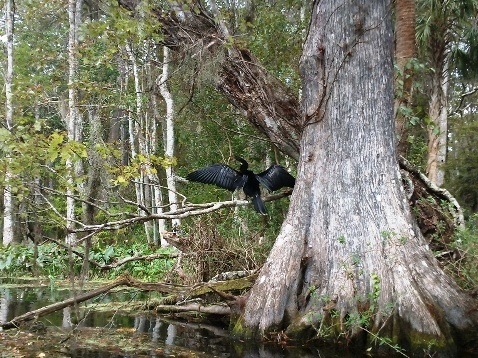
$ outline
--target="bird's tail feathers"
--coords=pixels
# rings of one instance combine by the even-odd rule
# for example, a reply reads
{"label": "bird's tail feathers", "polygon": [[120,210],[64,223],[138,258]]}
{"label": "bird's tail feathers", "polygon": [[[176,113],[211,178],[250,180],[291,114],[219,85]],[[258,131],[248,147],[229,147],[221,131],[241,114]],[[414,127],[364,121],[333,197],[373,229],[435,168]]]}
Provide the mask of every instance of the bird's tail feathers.
{"label": "bird's tail feathers", "polygon": [[259,196],[254,196],[252,199],[252,201],[255,211],[263,215],[265,215],[267,214],[266,210],[265,205],[261,197],[258,195]]}

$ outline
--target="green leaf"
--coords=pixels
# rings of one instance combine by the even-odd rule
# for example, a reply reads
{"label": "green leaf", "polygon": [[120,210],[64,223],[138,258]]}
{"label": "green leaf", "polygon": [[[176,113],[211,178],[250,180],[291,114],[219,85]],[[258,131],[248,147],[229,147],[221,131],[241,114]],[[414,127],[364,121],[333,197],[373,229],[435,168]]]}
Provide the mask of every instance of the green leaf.
{"label": "green leaf", "polygon": [[125,177],[121,175],[116,178],[116,183],[124,185],[125,184],[127,184],[127,181]]}

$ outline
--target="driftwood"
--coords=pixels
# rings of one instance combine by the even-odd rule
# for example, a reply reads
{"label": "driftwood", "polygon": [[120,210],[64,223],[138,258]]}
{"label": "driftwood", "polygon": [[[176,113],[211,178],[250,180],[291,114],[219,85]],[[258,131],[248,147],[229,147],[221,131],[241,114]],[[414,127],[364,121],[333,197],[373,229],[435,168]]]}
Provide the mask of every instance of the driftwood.
{"label": "driftwood", "polygon": [[60,302],[49,305],[33,311],[28,312],[22,315],[18,316],[7,322],[0,324],[0,326],[3,330],[14,328],[18,328],[20,325],[57,311],[62,309],[85,301],[93,298],[109,291],[114,288],[127,283],[128,278],[120,278],[113,282],[100,288],[96,289],[75,297],[70,298]]}
{"label": "driftwood", "polygon": [[168,294],[167,301],[175,304],[169,305],[160,304],[153,308],[158,312],[176,313],[183,312],[195,312],[211,314],[229,315],[232,310],[228,307],[220,304],[206,305],[189,302],[181,306],[177,302],[189,300],[196,297],[202,296],[208,293],[217,293],[220,297],[229,299],[228,305],[234,305],[235,296],[223,293],[226,291],[239,291],[245,289],[250,288],[254,282],[257,274],[246,277],[229,281],[221,281],[198,284],[192,286],[177,285],[166,283],[146,283],[135,279],[127,275],[122,276],[113,282],[97,289],[76,296],[41,308],[18,316],[7,322],[0,324],[0,328],[5,329],[17,328],[24,324],[67,307],[75,305],[106,293],[114,288],[121,286],[133,287],[143,291],[154,291]]}
{"label": "driftwood", "polygon": [[155,311],[159,313],[172,313],[193,312],[211,314],[226,315],[230,315],[230,309],[228,306],[216,304],[212,305],[207,305],[207,306],[197,303],[190,303],[185,305],[159,305],[155,307]]}

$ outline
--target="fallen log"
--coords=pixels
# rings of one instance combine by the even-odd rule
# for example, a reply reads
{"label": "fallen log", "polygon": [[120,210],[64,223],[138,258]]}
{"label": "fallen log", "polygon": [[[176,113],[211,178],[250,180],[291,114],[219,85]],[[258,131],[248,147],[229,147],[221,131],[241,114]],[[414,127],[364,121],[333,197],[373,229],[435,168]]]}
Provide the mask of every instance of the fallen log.
{"label": "fallen log", "polygon": [[7,322],[0,324],[0,328],[4,330],[21,327],[21,325],[65,308],[86,301],[102,294],[106,293],[114,288],[121,286],[133,287],[143,291],[154,291],[169,294],[163,301],[175,303],[171,305],[160,304],[150,307],[159,312],[177,313],[178,312],[195,312],[213,314],[229,315],[231,311],[229,307],[217,304],[209,305],[205,305],[189,302],[183,305],[178,305],[177,302],[188,300],[192,298],[202,296],[208,293],[214,293],[228,291],[240,291],[251,287],[257,277],[257,273],[249,276],[234,280],[201,283],[193,286],[176,285],[167,283],[146,283],[135,279],[127,275],[122,276],[113,282],[104,286],[67,299],[18,316]]}
{"label": "fallen log", "polygon": [[193,312],[210,314],[225,315],[230,315],[230,310],[229,306],[219,305],[221,304],[208,305],[204,305],[197,303],[192,303],[184,305],[159,305],[154,308],[157,313],[174,313]]}
{"label": "fallen log", "polygon": [[168,305],[175,304],[178,302],[183,302],[198,297],[211,293],[214,293],[223,298],[218,292],[243,291],[253,286],[259,272],[255,272],[254,274],[244,277],[227,281],[211,281],[197,284],[173,295],[165,297],[161,300],[160,304]]}
{"label": "fallen log", "polygon": [[20,325],[57,311],[62,309],[85,301],[107,292],[116,287],[126,284],[129,279],[126,277],[120,277],[115,281],[107,285],[80,295],[41,308],[18,316],[7,322],[0,324],[0,327],[4,330],[14,328],[18,328]]}

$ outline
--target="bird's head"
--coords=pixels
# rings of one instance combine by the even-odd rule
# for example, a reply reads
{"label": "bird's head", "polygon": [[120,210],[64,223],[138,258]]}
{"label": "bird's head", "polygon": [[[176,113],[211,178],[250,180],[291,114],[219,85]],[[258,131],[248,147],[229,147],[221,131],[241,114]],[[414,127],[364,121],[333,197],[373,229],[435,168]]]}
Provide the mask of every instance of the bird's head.
{"label": "bird's head", "polygon": [[241,163],[240,170],[243,171],[247,170],[248,168],[248,163],[247,161],[240,157],[235,155],[234,158]]}

